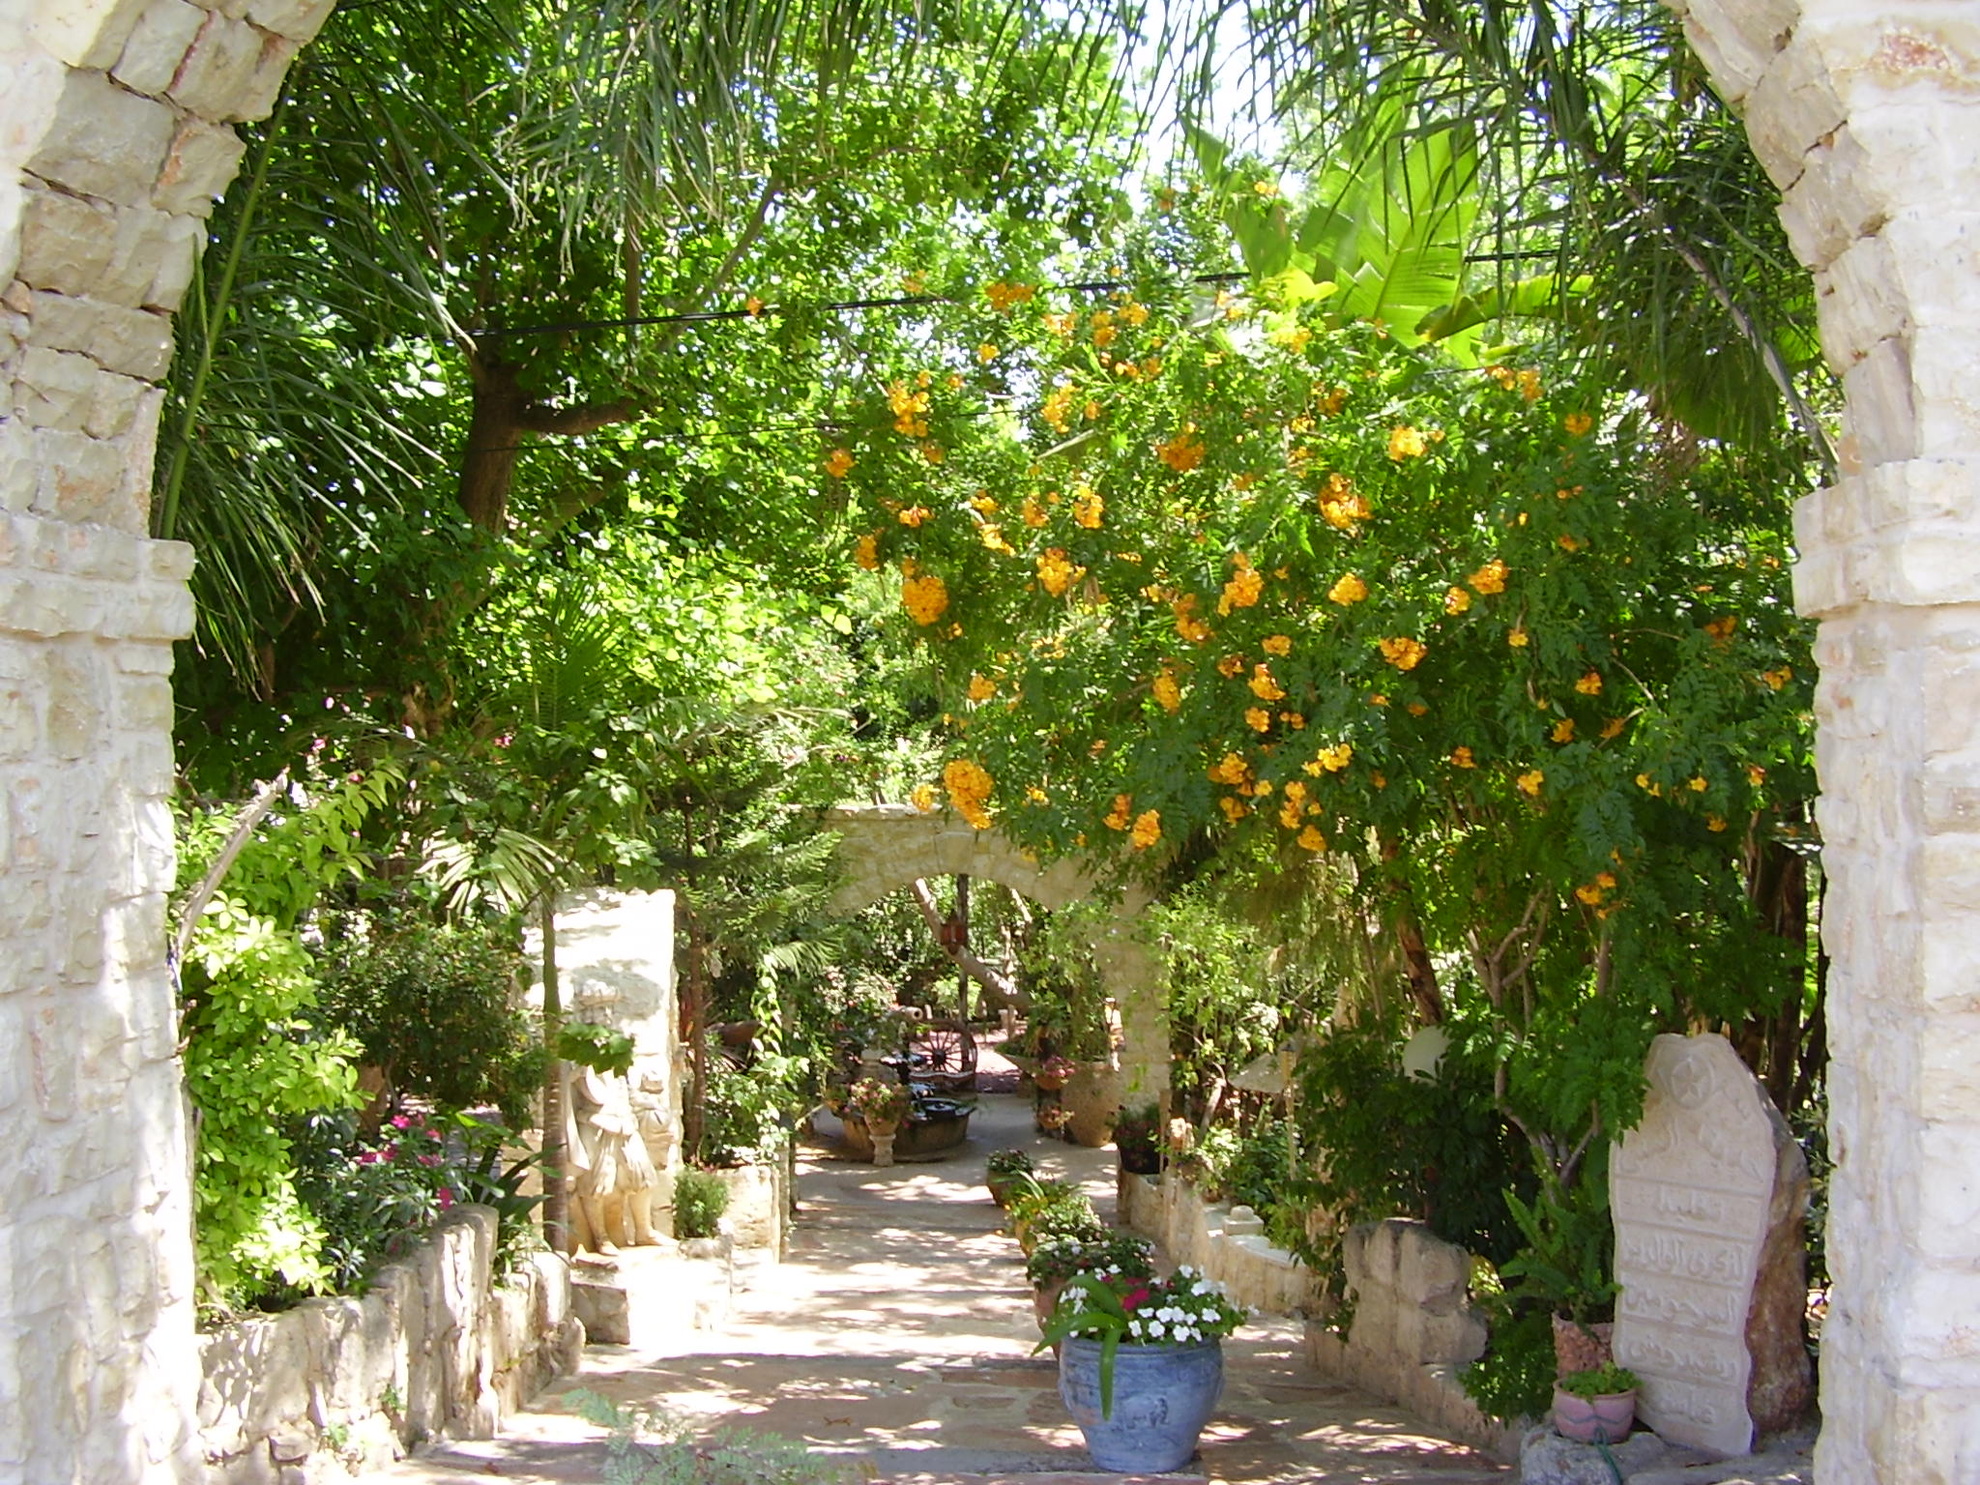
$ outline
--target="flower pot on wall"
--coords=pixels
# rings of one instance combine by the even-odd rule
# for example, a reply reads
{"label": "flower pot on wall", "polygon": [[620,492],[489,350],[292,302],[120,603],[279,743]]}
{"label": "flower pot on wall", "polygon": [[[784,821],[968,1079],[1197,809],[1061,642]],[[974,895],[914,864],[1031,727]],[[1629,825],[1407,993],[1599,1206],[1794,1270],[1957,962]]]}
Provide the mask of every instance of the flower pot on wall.
{"label": "flower pot on wall", "polygon": [[1060,1105],[1070,1116],[1066,1129],[1067,1136],[1075,1143],[1090,1148],[1105,1146],[1112,1138],[1114,1121],[1120,1107],[1119,1074],[1109,1063],[1095,1062],[1082,1065],[1068,1080],[1060,1095]]}
{"label": "flower pot on wall", "polygon": [[1175,1346],[1122,1344],[1115,1353],[1112,1410],[1103,1418],[1100,1383],[1100,1341],[1069,1336],[1060,1354],[1060,1395],[1086,1440],[1093,1461],[1103,1470],[1134,1475],[1177,1470],[1195,1454],[1198,1437],[1210,1418],[1223,1389],[1223,1357],[1219,1342]]}

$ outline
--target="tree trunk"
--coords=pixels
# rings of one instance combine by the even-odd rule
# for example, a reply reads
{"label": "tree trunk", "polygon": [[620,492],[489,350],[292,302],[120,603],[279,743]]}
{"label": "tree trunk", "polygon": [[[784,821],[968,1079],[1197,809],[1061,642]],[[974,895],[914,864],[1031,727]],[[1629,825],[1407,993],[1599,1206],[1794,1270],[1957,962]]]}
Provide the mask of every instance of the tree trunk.
{"label": "tree trunk", "polygon": [[542,1165],[545,1196],[542,1217],[545,1242],[554,1252],[569,1252],[568,1196],[565,1185],[566,1148],[563,1067],[555,1052],[562,1023],[561,995],[555,956],[555,892],[550,888],[539,898],[539,920],[542,944],[543,1022],[546,1048],[550,1051],[542,1100]]}
{"label": "tree trunk", "polygon": [[516,367],[500,360],[475,357],[469,361],[473,377],[472,415],[461,464],[458,500],[465,515],[478,530],[497,537],[505,532],[507,501],[514,479],[524,433],[523,412],[530,401],[518,382]]}

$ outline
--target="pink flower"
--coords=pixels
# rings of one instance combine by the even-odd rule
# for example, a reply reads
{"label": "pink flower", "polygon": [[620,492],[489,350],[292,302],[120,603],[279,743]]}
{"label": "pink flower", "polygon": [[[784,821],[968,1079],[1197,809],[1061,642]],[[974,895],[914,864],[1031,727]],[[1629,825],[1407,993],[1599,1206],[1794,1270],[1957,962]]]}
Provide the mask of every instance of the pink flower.
{"label": "pink flower", "polygon": [[1137,1307],[1148,1299],[1151,1291],[1149,1285],[1141,1284],[1127,1292],[1123,1297],[1122,1303],[1125,1310],[1134,1311]]}
{"label": "pink flower", "polygon": [[384,1157],[381,1151],[372,1150],[360,1153],[357,1158],[356,1163],[360,1165],[367,1165],[380,1162]]}
{"label": "pink flower", "polygon": [[422,1154],[417,1157],[418,1163],[424,1166],[433,1167],[442,1164],[442,1157],[437,1154]]}
{"label": "pink flower", "polygon": [[438,1129],[429,1127],[423,1131],[427,1138],[436,1142],[442,1140],[442,1134]]}
{"label": "pink flower", "polygon": [[454,1197],[450,1188],[443,1187],[437,1192],[439,1209],[443,1211],[449,1210],[454,1203]]}
{"label": "pink flower", "polygon": [[410,1117],[402,1114],[391,1119],[389,1124],[396,1129],[405,1130],[410,1126]]}

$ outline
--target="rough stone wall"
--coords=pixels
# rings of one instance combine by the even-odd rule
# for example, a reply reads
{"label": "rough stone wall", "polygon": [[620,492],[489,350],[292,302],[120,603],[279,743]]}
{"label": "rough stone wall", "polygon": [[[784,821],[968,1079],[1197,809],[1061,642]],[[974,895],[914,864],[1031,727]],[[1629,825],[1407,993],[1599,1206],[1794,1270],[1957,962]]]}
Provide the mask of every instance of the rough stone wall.
{"label": "rough stone wall", "polygon": [[1823,1339],[1818,1477],[1827,1485],[1980,1480],[1980,977],[1980,532],[1980,341],[1980,10],[1971,4],[1845,0],[1672,0],[1721,91],[1742,111],[1757,154],[1784,194],[1781,217],[1818,290],[1824,348],[1848,394],[1842,478],[1797,511],[1797,604],[1818,620],[1817,755],[1824,850],[1832,1153],[1828,1256],[1836,1288]]}
{"label": "rough stone wall", "polygon": [[1206,1202],[1191,1184],[1171,1174],[1160,1178],[1120,1172],[1116,1215],[1120,1224],[1158,1244],[1172,1262],[1194,1266],[1221,1285],[1235,1302],[1258,1313],[1281,1316],[1316,1315],[1327,1303],[1312,1271],[1290,1252],[1275,1245],[1263,1236],[1263,1222],[1253,1213]]}
{"label": "rough stone wall", "polygon": [[145,538],[162,375],[172,352],[171,316],[189,284],[207,213],[236,170],[242,149],[230,122],[264,115],[294,54],[328,15],[331,0],[0,0],[0,798],[0,1047],[0,1174],[0,1481],[160,1481],[190,1478],[198,1459],[190,1420],[196,1379],[186,1126],[179,1086],[172,988],[163,958],[165,894],[172,880],[170,642],[190,632],[189,548]]}
{"label": "rough stone wall", "polygon": [[[846,877],[833,902],[838,910],[851,914],[919,878],[956,874],[999,883],[1053,910],[1099,894],[1098,884],[1069,860],[1043,869],[994,830],[978,831],[948,811],[924,813],[907,804],[844,807],[830,812],[825,825],[841,836],[840,859]],[[1166,1009],[1149,955],[1133,935],[1134,920],[1149,900],[1144,893],[1130,889],[1092,945],[1099,973],[1122,1014],[1121,1094],[1128,1106],[1162,1100],[1169,1089],[1169,1032]]]}
{"label": "rough stone wall", "polygon": [[256,1485],[269,1480],[363,1478],[427,1440],[443,1437],[492,1437],[507,1417],[552,1379],[577,1371],[586,1334],[573,1313],[571,1268],[561,1256],[544,1252],[498,1282],[491,1273],[498,1223],[492,1208],[462,1206],[412,1255],[381,1270],[366,1295],[312,1300],[288,1312],[240,1321],[200,1337],[198,1420],[209,1485]]}
{"label": "rough stone wall", "polygon": [[1307,1360],[1326,1375],[1349,1382],[1412,1409],[1456,1437],[1505,1459],[1518,1458],[1521,1425],[1502,1425],[1484,1415],[1462,1390],[1458,1373],[1485,1352],[1488,1330],[1468,1299],[1470,1257],[1463,1249],[1435,1237],[1421,1221],[1399,1218],[1355,1225],[1344,1236],[1343,1254],[1347,1297],[1354,1310],[1346,1337],[1317,1320],[1306,1326]]}

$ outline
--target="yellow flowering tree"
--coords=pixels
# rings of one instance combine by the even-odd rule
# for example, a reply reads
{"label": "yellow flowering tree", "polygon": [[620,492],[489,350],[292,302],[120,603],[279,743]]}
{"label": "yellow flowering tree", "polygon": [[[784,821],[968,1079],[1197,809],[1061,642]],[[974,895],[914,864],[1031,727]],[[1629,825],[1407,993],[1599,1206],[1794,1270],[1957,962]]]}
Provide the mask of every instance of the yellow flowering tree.
{"label": "yellow flowering tree", "polygon": [[[955,325],[950,356],[889,383],[864,434],[848,441],[852,560],[902,574],[905,617],[946,684],[955,755],[972,770],[952,804],[1047,856],[1076,853],[1148,877],[1238,846],[1293,864],[1324,853],[1352,865],[1365,909],[1397,943],[1421,1019],[1478,1013],[1502,1032],[1502,1102],[1550,1163],[1571,1173],[1593,1131],[1634,1122],[1639,1058],[1653,1032],[1699,1017],[1744,1024],[1800,991],[1806,947],[1765,920],[1794,895],[1810,790],[1807,634],[1789,604],[1785,528],[1795,469],[1687,441],[1629,398],[1564,385],[1533,355],[1471,365],[1377,324],[1328,324],[1322,299],[1254,300],[1151,280],[1139,290],[981,301]],[[1001,350],[989,383],[971,348],[993,340]]]}

